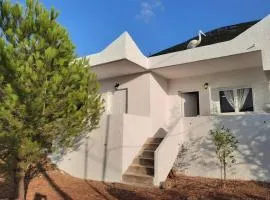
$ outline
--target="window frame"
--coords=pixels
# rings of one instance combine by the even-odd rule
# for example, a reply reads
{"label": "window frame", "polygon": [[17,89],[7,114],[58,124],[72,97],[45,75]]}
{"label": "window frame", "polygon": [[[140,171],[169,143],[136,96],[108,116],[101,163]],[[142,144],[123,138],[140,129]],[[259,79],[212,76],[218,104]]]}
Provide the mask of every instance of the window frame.
{"label": "window frame", "polygon": [[[254,89],[250,86],[239,86],[235,87],[230,87],[222,88],[218,88],[219,107],[219,114],[225,115],[236,114],[240,114],[251,113],[255,112],[254,99]],[[247,88],[252,90],[252,97],[253,107],[253,111],[240,111],[239,106],[237,91],[239,89],[245,89],[243,88]],[[227,90],[231,90],[233,91],[234,99],[235,109],[234,107],[235,111],[233,112],[221,112],[221,102],[220,95],[219,95],[221,91],[229,91]]]}

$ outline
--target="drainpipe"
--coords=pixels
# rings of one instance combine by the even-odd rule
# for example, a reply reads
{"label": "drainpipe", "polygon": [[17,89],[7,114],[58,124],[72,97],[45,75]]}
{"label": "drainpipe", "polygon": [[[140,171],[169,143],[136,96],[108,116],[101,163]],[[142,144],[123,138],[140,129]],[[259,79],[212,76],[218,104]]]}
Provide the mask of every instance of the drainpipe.
{"label": "drainpipe", "polygon": [[264,71],[267,79],[267,84],[268,92],[267,97],[263,97],[268,100],[265,100],[265,106],[266,112],[270,112],[270,70],[266,70],[268,71]]}

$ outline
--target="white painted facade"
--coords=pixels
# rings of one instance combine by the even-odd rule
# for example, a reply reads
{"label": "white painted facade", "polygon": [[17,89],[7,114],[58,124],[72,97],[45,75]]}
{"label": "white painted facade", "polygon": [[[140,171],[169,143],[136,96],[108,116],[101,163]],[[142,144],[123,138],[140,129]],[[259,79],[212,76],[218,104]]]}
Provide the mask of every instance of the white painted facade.
{"label": "white painted facade", "polygon": [[[186,164],[184,168],[179,169],[184,173],[193,176],[220,177],[220,169],[214,155],[214,151],[208,136],[211,129],[223,126],[230,128],[240,142],[237,154],[237,164],[229,170],[228,178],[263,180],[270,181],[270,159],[268,155],[270,148],[270,116],[269,112],[270,98],[270,16],[268,16],[235,38],[229,41],[153,57],[145,57],[138,48],[127,32],[123,34],[111,44],[102,51],[88,57],[93,71],[97,74],[101,84],[101,92],[106,103],[106,110],[100,122],[100,128],[92,132],[77,150],[69,153],[56,161],[59,167],[74,176],[81,178],[121,182],[122,176],[148,137],[165,137],[155,153],[155,167],[154,184],[156,185],[165,180],[177,156],[180,146],[184,143],[188,148],[187,155],[183,160]],[[219,91],[225,89],[244,88],[252,88],[254,112],[221,113]],[[198,92],[199,96],[199,115],[195,117],[184,117],[185,101],[181,93]],[[117,90],[113,87],[119,83]],[[208,87],[204,88],[207,82]]]}

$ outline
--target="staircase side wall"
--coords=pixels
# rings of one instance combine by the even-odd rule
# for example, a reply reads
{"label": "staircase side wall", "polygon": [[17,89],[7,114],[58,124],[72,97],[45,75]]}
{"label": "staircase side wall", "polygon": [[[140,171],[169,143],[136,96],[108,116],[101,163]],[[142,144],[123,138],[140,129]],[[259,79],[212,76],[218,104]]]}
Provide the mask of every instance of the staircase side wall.
{"label": "staircase side wall", "polygon": [[182,122],[180,119],[177,124],[175,124],[173,128],[169,131],[164,139],[155,152],[154,157],[155,161],[154,166],[154,185],[159,186],[161,182],[165,181],[170,171],[171,170],[177,156],[179,148],[179,145],[181,145],[182,137],[180,133],[181,133],[182,127]]}

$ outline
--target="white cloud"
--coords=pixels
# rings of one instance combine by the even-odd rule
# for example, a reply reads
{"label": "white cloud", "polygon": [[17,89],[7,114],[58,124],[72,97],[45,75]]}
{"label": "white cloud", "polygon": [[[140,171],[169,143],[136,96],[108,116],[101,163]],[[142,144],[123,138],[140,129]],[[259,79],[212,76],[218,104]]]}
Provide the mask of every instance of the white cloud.
{"label": "white cloud", "polygon": [[142,20],[146,23],[148,23],[150,22],[152,18],[156,16],[156,12],[158,11],[162,11],[164,10],[164,6],[163,5],[162,0],[140,0],[140,11],[138,15],[136,15],[136,19]]}

